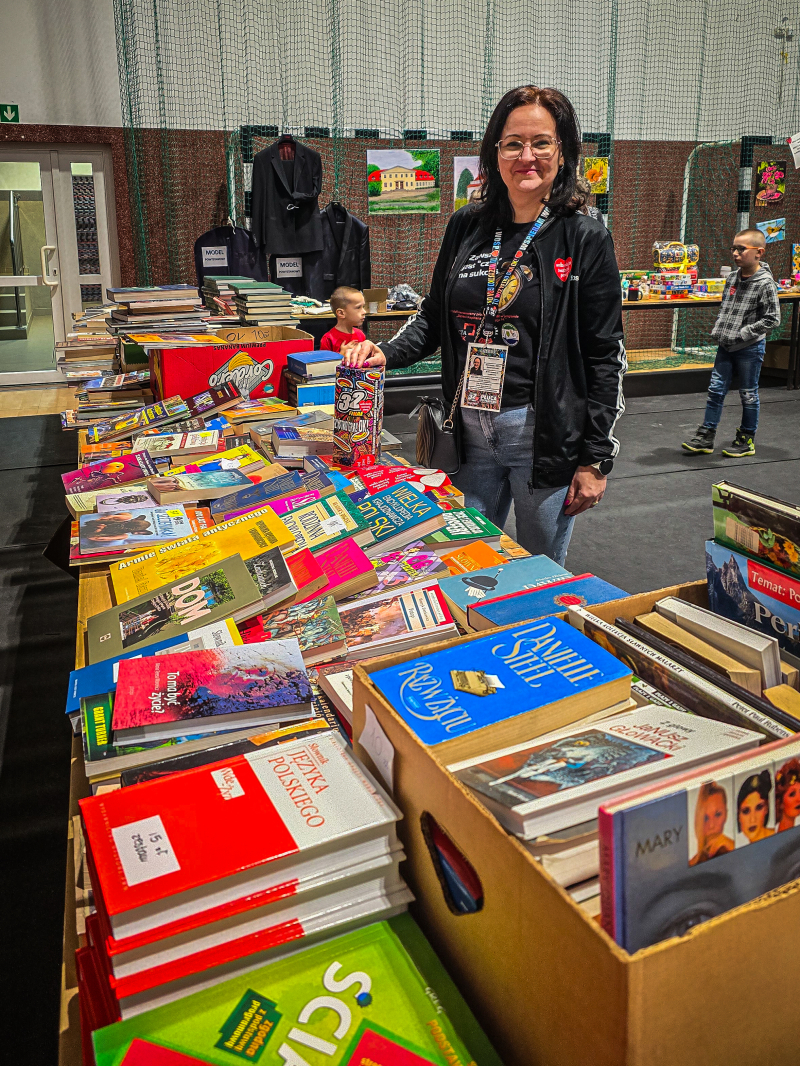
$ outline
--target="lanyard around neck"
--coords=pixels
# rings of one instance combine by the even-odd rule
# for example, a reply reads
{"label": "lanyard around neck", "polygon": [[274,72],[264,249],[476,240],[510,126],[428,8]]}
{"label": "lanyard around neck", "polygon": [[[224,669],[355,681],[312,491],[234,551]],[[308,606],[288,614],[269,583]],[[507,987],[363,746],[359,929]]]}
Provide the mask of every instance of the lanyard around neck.
{"label": "lanyard around neck", "polygon": [[497,286],[497,267],[502,241],[502,229],[498,228],[494,240],[488,269],[486,307],[482,325],[482,331],[485,337],[490,338],[495,334],[495,320],[503,293],[512,275],[515,268],[539,230],[550,215],[550,209],[544,205],[542,212],[534,222],[511,261],[509,266],[501,282]]}

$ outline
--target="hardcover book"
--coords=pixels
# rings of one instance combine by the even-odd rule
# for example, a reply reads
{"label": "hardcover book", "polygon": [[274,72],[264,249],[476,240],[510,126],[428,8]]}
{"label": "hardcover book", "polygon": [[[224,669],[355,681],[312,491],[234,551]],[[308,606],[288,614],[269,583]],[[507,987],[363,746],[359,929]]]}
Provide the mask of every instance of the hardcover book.
{"label": "hardcover book", "polygon": [[82,515],[79,520],[79,548],[82,555],[102,554],[114,549],[134,550],[140,545],[146,545],[173,542],[192,534],[192,528],[185,510],[181,505],[175,505],[170,507],[131,509],[94,515]]}
{"label": "hardcover book", "polygon": [[232,556],[154,589],[142,595],[92,616],[87,621],[88,653],[89,663],[95,663],[133,648],[141,649],[157,641],[218,621],[259,600],[260,592],[240,556]]}
{"label": "hardcover book", "polygon": [[466,628],[468,624],[467,611],[470,606],[477,605],[488,599],[493,599],[528,590],[571,576],[570,572],[543,555],[514,560],[507,560],[500,565],[466,573],[460,576],[442,577],[438,583],[456,620]]}
{"label": "hardcover book", "polygon": [[335,375],[341,359],[339,354],[326,350],[315,350],[315,351],[291,354],[287,358],[287,368],[291,372],[308,379],[318,379],[322,377],[331,377]]}
{"label": "hardcover book", "polygon": [[370,677],[397,712],[425,745],[435,746],[448,763],[497,748],[525,737],[526,730],[529,738],[563,726],[629,697],[631,672],[628,667],[561,619],[549,618],[482,637],[456,641],[448,647],[410,661],[372,672]]}
{"label": "hardcover book", "polygon": [[715,542],[738,551],[743,552],[800,579],[800,507],[754,491],[723,481],[712,486],[712,495]]}
{"label": "hardcover book", "polygon": [[428,533],[441,529],[445,521],[445,513],[422,492],[410,485],[401,484],[368,497],[358,505],[358,510],[368,523],[375,542],[366,552],[369,557],[374,558],[407,545],[411,542],[425,538]]}
{"label": "hardcover book", "polygon": [[121,660],[112,723],[114,743],[145,742],[149,739],[214,731],[223,723],[229,726],[252,723],[260,725],[309,716],[311,711],[311,689],[296,638],[230,648],[176,653]]}
{"label": "hardcover book", "polygon": [[761,738],[759,733],[657,706],[647,706],[621,715],[607,718],[572,733],[568,728],[526,744],[519,744],[452,768],[461,782],[470,788],[508,830],[529,840],[576,825],[596,816],[598,804],[612,796],[620,795],[638,783],[669,776],[715,758],[756,747]]}
{"label": "hardcover book", "polygon": [[371,457],[374,462],[380,454],[384,401],[384,387],[385,375],[383,369],[347,366],[341,363],[336,367],[333,459],[346,467]]}
{"label": "hardcover book", "polygon": [[201,530],[172,544],[162,546],[111,565],[111,578],[118,604],[152,591],[169,581],[184,576],[232,555],[239,555],[246,562],[274,548],[285,551],[294,545],[293,538],[281,520],[276,517],[269,507],[263,507],[242,517]]}
{"label": "hardcover book", "polygon": [[357,545],[361,546],[372,543],[373,537],[372,532],[359,509],[352,503],[347,495],[334,494],[311,504],[288,513],[283,516],[286,527],[293,536],[299,548],[306,548],[316,554],[325,550],[344,538],[352,538]]}
{"label": "hardcover book", "polygon": [[221,470],[207,472],[171,474],[152,478],[148,483],[149,489],[160,503],[177,503],[198,500],[214,500],[249,487],[253,484],[249,478],[238,470]]}
{"label": "hardcover book", "polygon": [[652,785],[602,804],[599,814],[601,917],[603,928],[630,953],[673,936],[681,936],[700,923],[775,889],[796,877],[800,833],[800,740],[789,738],[734,757],[720,759],[660,784]]}
{"label": "hardcover book", "polygon": [[111,459],[87,464],[76,470],[60,475],[67,494],[75,494],[102,489],[113,489],[128,482],[141,481],[156,474],[157,470],[148,454],[136,453],[128,453]]}
{"label": "hardcover book", "polygon": [[550,584],[533,589],[481,600],[468,606],[468,623],[470,628],[478,631],[511,624],[518,624],[527,620],[564,612],[570,607],[593,605],[628,597],[627,593],[617,587],[590,574],[568,577]]}
{"label": "hardcover book", "polygon": [[480,540],[495,548],[499,548],[502,531],[475,508],[461,508],[444,512],[444,526],[423,538],[427,546],[441,554],[449,552],[457,545],[469,543],[476,540]]}
{"label": "hardcover book", "polygon": [[340,615],[345,634],[348,658],[357,659],[395,652],[409,646],[419,646],[457,635],[457,631],[436,582],[428,586],[409,591],[390,592],[362,598],[355,602],[340,606]]}
{"label": "hardcover book", "polygon": [[428,551],[422,541],[413,541],[403,548],[374,556],[371,561],[377,575],[376,594],[392,591],[408,591],[431,584],[433,579],[442,579],[448,572],[443,562],[434,552]]}
{"label": "hardcover book", "polygon": [[324,594],[310,601],[279,608],[263,616],[264,631],[270,639],[284,639],[291,636],[297,637],[304,662],[307,666],[319,662],[325,662],[343,656],[347,650],[344,631],[338,610],[333,596]]}
{"label": "hardcover book", "polygon": [[706,564],[708,584],[709,606],[717,614],[776,638],[780,646],[795,656],[800,656],[800,579],[709,540],[706,544]]}

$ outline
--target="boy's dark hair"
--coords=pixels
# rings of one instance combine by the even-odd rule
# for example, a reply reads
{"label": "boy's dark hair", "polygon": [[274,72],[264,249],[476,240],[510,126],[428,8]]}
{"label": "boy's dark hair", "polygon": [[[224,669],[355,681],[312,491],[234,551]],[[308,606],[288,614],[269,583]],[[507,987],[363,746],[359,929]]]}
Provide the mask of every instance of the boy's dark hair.
{"label": "boy's dark hair", "polygon": [[557,89],[527,85],[510,90],[501,98],[489,120],[481,145],[479,171],[483,184],[477,203],[472,209],[478,213],[485,228],[491,231],[513,223],[513,213],[506,186],[499,171],[497,144],[510,114],[521,106],[538,105],[546,109],[553,117],[563,159],[563,163],[555,179],[548,202],[551,211],[557,215],[572,215],[585,203],[586,197],[577,190],[576,182],[581,154],[581,133],[578,119],[573,106],[567,97]]}
{"label": "boy's dark hair", "polygon": [[339,309],[345,309],[348,302],[352,297],[362,295],[359,289],[349,286],[339,286],[332,293],[330,299],[330,305],[334,313]]}
{"label": "boy's dark hair", "polygon": [[766,239],[764,233],[760,230],[756,228],[749,228],[736,232],[735,237],[746,237],[752,242],[755,247],[760,248],[765,248],[766,244]]}

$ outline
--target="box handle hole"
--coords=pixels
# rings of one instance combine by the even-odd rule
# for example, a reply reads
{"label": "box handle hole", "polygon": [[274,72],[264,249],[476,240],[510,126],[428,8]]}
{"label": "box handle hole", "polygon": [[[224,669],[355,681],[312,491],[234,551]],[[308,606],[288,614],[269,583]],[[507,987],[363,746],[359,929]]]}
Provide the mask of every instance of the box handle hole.
{"label": "box handle hole", "polygon": [[453,914],[461,915],[479,912],[483,906],[483,891],[481,882],[474,868],[451,838],[442,828],[429,812],[423,812],[420,819],[423,835],[446,902],[449,909]]}

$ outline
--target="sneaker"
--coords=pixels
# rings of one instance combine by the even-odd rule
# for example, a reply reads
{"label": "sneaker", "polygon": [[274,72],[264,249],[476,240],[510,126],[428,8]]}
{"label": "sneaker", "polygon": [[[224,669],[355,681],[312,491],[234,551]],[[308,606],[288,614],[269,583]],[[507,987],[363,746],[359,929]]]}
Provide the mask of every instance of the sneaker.
{"label": "sneaker", "polygon": [[743,457],[755,454],[754,439],[753,434],[743,431],[741,428],[737,430],[733,443],[722,450],[723,457]]}
{"label": "sneaker", "polygon": [[682,448],[688,452],[695,454],[709,454],[713,452],[715,439],[716,430],[702,425],[698,427],[695,435],[688,441],[682,442]]}

